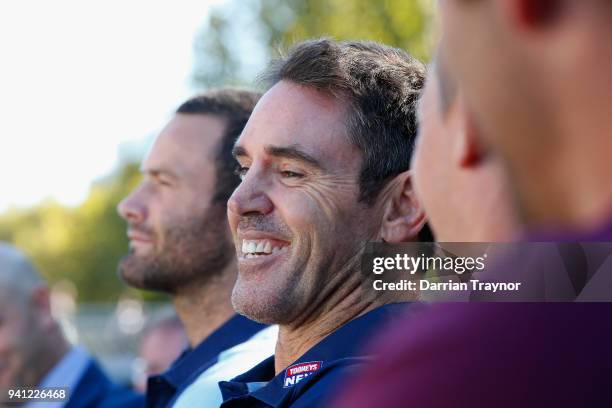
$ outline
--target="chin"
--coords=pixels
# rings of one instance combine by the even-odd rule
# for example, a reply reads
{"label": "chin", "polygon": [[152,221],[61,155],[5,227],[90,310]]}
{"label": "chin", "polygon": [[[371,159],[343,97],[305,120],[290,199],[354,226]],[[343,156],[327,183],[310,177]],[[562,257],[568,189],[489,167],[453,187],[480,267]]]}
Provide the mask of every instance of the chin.
{"label": "chin", "polygon": [[289,296],[280,297],[279,294],[285,291],[276,291],[270,294],[268,290],[261,287],[241,284],[240,277],[233,290],[231,299],[234,310],[238,313],[252,320],[265,324],[284,324],[290,322],[293,314],[293,309],[290,305]]}
{"label": "chin", "polygon": [[118,265],[118,274],[123,281],[130,286],[142,289],[145,289],[143,279],[142,272],[138,266],[139,261],[136,256],[132,253],[130,253],[121,260]]}

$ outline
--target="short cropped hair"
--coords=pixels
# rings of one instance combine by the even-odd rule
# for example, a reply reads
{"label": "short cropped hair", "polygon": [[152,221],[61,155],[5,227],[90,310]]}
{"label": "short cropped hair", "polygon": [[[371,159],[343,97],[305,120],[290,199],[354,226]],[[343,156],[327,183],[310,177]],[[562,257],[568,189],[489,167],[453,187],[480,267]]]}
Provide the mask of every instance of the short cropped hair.
{"label": "short cropped hair", "polygon": [[235,168],[232,149],[236,140],[242,131],[262,93],[246,90],[227,88],[220,89],[211,90],[191,98],[180,105],[176,111],[177,114],[207,114],[222,117],[226,122],[226,127],[215,156],[216,184],[211,203],[225,205],[234,190],[241,181],[235,173]]}
{"label": "short cropped hair", "polygon": [[0,242],[0,298],[6,297],[10,297],[12,302],[20,302],[23,306],[30,297],[32,293],[37,287],[46,286],[45,282],[34,266],[23,253],[13,246],[7,243]]}
{"label": "short cropped hair", "polygon": [[359,177],[359,200],[371,206],[380,192],[391,178],[409,169],[417,130],[416,109],[418,100],[425,81],[426,66],[403,50],[369,41],[353,41],[339,42],[324,38],[301,42],[293,47],[287,55],[274,61],[260,79],[269,87],[284,80],[308,87],[343,101],[347,107],[346,127],[350,141],[362,152],[363,160]]}

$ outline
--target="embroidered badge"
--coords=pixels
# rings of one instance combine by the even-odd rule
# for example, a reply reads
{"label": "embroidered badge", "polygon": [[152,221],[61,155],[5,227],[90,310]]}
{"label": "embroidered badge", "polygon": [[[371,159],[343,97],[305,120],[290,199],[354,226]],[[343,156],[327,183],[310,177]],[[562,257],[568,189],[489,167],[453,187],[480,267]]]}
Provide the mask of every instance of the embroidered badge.
{"label": "embroidered badge", "polygon": [[320,361],[316,361],[314,362],[309,362],[296,364],[288,367],[285,372],[284,387],[285,388],[291,387],[321,368],[322,362]]}

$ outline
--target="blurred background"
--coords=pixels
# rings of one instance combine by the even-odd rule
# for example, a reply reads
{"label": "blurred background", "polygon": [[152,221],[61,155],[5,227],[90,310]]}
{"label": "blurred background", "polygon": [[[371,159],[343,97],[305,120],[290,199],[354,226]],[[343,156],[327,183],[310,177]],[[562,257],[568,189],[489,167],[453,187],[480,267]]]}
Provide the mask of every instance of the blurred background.
{"label": "blurred background", "polygon": [[0,50],[3,62],[0,67],[0,241],[10,242],[29,255],[53,289],[53,309],[71,339],[86,346],[119,381],[129,383],[140,336],[151,317],[168,308],[168,300],[161,295],[129,289],[117,278],[116,264],[128,247],[124,224],[116,212],[116,205],[139,181],[139,163],[156,134],[181,102],[200,90],[223,85],[256,86],[255,78],[273,56],[300,39],[329,36],[339,39],[369,39],[400,47],[427,62],[434,44],[434,0],[223,0],[131,1],[26,0],[0,3]]}

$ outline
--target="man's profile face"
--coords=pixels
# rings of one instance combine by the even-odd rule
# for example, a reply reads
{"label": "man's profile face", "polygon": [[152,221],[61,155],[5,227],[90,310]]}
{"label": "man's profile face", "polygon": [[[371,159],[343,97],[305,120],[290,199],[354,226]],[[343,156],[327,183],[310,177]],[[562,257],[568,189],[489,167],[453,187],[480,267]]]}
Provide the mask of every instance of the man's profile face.
{"label": "man's profile face", "polygon": [[258,103],[234,149],[242,181],[228,202],[228,215],[237,251],[239,272],[232,296],[234,307],[238,312],[261,322],[287,324],[306,317],[310,311],[321,306],[346,278],[345,267],[358,255],[365,242],[378,232],[370,209],[358,202],[361,153],[350,143],[346,133],[344,103],[288,81],[281,81],[271,88]]}
{"label": "man's profile face", "polygon": [[118,205],[118,212],[128,222],[129,254],[119,263],[119,271],[123,279],[132,286],[171,293],[194,282],[203,281],[220,272],[232,257],[229,233],[224,218],[225,209],[223,205],[211,202],[215,189],[215,160],[216,150],[225,126],[224,121],[217,116],[194,114],[177,114],[160,134],[142,165],[143,180],[137,188]]}
{"label": "man's profile face", "polygon": [[530,23],[520,16],[524,8],[538,7],[538,1],[447,0],[440,2],[443,30],[438,62],[461,88],[469,112],[479,130],[478,135],[486,155],[498,157],[508,178],[524,219],[529,221],[535,209],[539,209],[538,218],[545,214],[552,204],[538,194],[546,173],[544,170],[553,168],[559,156],[554,151],[563,144],[558,143],[559,130],[554,106],[564,99],[559,97],[559,78],[554,73],[563,67],[555,68],[555,62],[567,63],[572,56],[566,35],[570,26],[566,18],[554,17],[555,10],[559,11],[562,6],[576,5],[582,2],[541,2],[540,7],[548,8],[552,19],[545,23]]}
{"label": "man's profile face", "polygon": [[478,135],[482,140],[484,147],[492,149],[511,168],[509,172],[521,171],[542,157],[543,152],[549,144],[547,140],[546,98],[548,93],[542,86],[541,72],[549,72],[540,60],[528,60],[530,43],[529,33],[521,32],[512,15],[512,10],[520,7],[517,1],[500,2],[489,0],[447,0],[440,3],[443,29],[438,62],[455,83],[460,84],[470,113],[481,130]]}

